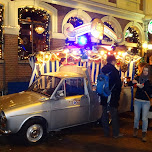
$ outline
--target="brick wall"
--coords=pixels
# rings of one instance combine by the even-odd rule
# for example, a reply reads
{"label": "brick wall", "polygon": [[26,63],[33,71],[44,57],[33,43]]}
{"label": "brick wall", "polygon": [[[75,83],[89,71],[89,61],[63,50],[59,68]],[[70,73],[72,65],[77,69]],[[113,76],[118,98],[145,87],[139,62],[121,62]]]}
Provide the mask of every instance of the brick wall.
{"label": "brick wall", "polygon": [[50,48],[51,50],[54,49],[65,46],[65,40],[61,39],[51,39],[50,44]]}
{"label": "brick wall", "polygon": [[5,34],[4,37],[4,42],[5,40],[4,47],[4,52],[5,68],[5,74],[6,82],[9,82],[15,79],[16,79],[17,75],[18,61],[18,36],[16,35]]}
{"label": "brick wall", "polygon": [[[32,71],[30,65],[28,63],[24,64],[19,63],[18,60],[18,37],[17,35],[5,34],[4,37],[4,42],[5,40],[4,47],[4,52],[5,68],[5,81],[6,86],[4,87],[7,87],[8,82],[28,82],[30,79]],[[0,76],[0,85],[3,84],[3,80]],[[2,69],[0,65],[0,74]]]}
{"label": "brick wall", "polygon": [[0,64],[0,92],[3,88],[3,64]]}
{"label": "brick wall", "polygon": [[18,64],[18,76],[17,74],[18,81],[23,82],[29,82],[31,77],[32,71],[32,70],[29,64],[25,63],[27,64],[20,64],[22,63]]}

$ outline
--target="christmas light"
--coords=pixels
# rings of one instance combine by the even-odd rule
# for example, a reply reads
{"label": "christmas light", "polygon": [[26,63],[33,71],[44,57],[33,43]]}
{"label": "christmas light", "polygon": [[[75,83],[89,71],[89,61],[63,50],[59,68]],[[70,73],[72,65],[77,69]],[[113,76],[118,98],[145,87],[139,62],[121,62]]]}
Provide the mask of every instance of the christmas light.
{"label": "christmas light", "polygon": [[78,37],[78,43],[79,45],[83,45],[87,44],[87,38],[85,36],[82,36]]}

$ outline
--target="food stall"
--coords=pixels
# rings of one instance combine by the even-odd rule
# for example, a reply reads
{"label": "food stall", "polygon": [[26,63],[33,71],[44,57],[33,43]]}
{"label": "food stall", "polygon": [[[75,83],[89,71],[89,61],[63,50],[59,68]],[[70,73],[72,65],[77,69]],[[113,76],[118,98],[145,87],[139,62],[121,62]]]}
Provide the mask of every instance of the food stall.
{"label": "food stall", "polygon": [[[121,112],[128,111],[132,109],[133,101],[133,89],[126,86],[127,78],[132,79],[135,74],[135,65],[140,61],[141,57],[137,55],[133,55],[128,52],[122,47],[116,47],[120,49],[113,49],[113,44],[112,46],[104,45],[95,45],[95,43],[91,43],[91,39],[95,37],[97,41],[98,40],[103,38],[103,33],[110,37],[113,40],[118,43],[123,41],[117,37],[116,33],[104,25],[99,19],[95,19],[92,23],[88,24],[88,23],[72,29],[72,24],[71,26],[69,22],[64,28],[65,34],[69,39],[74,41],[73,45],[65,45],[64,47],[49,51],[45,52],[38,52],[37,54],[33,54],[29,56],[29,61],[33,71],[29,85],[31,85],[34,80],[42,74],[50,72],[55,72],[59,70],[60,64],[60,59],[65,58],[67,64],[73,64],[85,67],[89,69],[89,74],[92,82],[92,86],[96,85],[97,76],[101,68],[106,64],[106,60],[107,56],[111,54],[115,55],[117,60],[116,67],[120,73],[121,78],[122,82],[122,89],[119,108]],[[87,33],[91,33],[91,38],[89,44],[84,43],[88,38],[83,36]]]}

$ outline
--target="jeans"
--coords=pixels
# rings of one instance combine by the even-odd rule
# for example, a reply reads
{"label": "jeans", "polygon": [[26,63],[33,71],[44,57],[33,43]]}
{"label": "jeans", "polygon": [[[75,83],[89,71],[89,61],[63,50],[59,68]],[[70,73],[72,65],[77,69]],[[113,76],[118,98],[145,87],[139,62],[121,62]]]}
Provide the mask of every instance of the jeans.
{"label": "jeans", "polygon": [[[111,115],[112,123],[112,128],[113,136],[117,136],[119,133],[119,121],[118,112],[117,108],[111,107],[110,107],[107,109],[107,107],[108,106],[102,106],[103,111],[101,119],[102,124],[104,132],[105,137],[106,136],[109,136],[110,134],[109,119],[109,114]],[[107,111],[108,109],[109,111],[109,113],[107,113]]]}
{"label": "jeans", "polygon": [[142,109],[142,132],[147,132],[148,124],[148,114],[150,107],[150,101],[138,101],[138,100],[137,98],[134,102],[134,128],[138,128],[137,129],[139,128],[139,123],[141,111]]}

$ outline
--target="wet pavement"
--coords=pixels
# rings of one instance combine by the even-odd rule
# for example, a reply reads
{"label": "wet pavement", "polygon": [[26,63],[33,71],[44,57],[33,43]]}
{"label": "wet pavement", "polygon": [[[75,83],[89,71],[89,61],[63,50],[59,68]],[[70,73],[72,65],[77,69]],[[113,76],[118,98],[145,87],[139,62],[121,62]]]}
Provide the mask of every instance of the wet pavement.
{"label": "wet pavement", "polygon": [[50,133],[44,142],[38,145],[32,146],[25,146],[19,143],[18,139],[14,137],[10,136],[6,137],[1,136],[0,139],[0,152],[152,152],[152,125],[151,123],[148,132],[148,141],[146,142],[142,142],[141,139],[141,129],[139,129],[139,133],[138,138],[133,138],[132,136],[133,124],[133,112],[127,112],[120,115],[120,122],[121,132],[125,134],[122,138],[115,139],[111,137],[108,138],[103,136],[103,132],[102,128],[98,125],[94,124],[95,123],[80,126],[62,130],[58,132]]}

